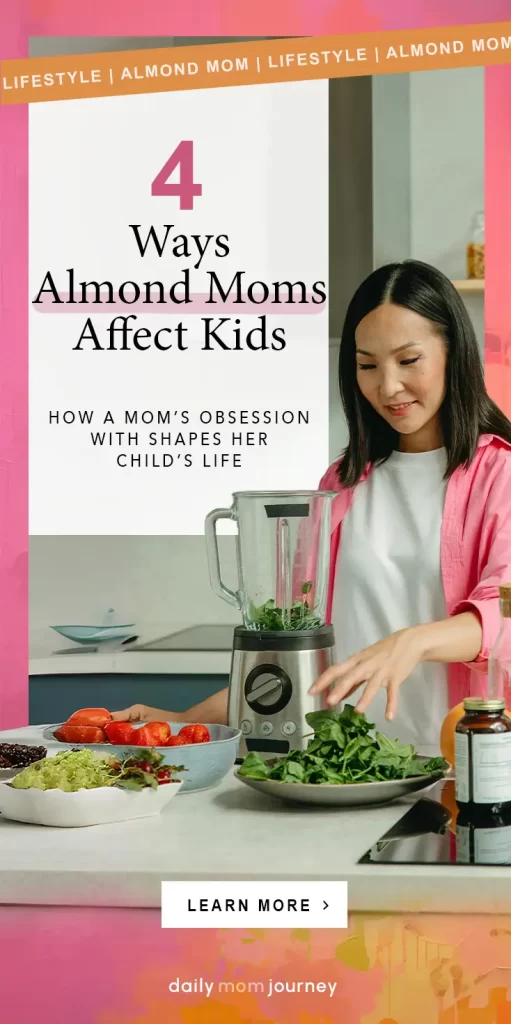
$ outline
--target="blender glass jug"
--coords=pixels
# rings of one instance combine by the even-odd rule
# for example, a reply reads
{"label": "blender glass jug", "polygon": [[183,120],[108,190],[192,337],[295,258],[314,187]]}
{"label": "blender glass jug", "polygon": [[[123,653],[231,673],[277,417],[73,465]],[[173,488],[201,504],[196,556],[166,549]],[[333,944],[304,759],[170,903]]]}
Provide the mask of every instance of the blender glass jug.
{"label": "blender glass jug", "polygon": [[[234,494],[231,508],[214,510],[206,518],[205,528],[211,584],[217,595],[241,610],[245,629],[264,631],[313,630],[325,624],[329,581],[331,504],[336,492],[239,492]],[[236,520],[237,526],[238,592],[232,591],[222,582],[216,530],[216,523],[221,519]]]}

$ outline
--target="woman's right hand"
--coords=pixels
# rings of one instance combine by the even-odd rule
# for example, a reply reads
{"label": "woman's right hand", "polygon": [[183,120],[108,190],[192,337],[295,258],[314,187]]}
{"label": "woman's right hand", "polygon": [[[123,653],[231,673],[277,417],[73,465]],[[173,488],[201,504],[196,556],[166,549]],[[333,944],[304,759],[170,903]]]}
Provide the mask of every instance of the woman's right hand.
{"label": "woman's right hand", "polygon": [[178,713],[154,708],[140,704],[134,705],[124,710],[111,713],[113,721],[122,722],[170,722],[193,723],[228,724],[228,688],[223,690],[215,693],[200,703],[183,712]]}

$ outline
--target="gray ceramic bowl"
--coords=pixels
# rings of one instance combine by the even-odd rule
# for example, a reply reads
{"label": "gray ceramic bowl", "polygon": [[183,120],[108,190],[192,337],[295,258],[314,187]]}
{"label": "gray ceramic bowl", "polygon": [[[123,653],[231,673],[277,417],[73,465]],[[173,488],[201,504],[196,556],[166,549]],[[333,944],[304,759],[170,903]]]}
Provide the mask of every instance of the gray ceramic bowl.
{"label": "gray ceramic bowl", "polygon": [[[163,763],[178,766],[183,765],[186,770],[180,776],[184,782],[178,795],[213,788],[222,780],[234,764],[237,757],[241,731],[226,726],[203,723],[207,725],[211,738],[210,742],[201,744],[190,744],[172,747],[158,747],[154,749],[164,757]],[[99,754],[139,754],[142,748],[137,746],[104,744],[83,744],[83,749],[90,749]],[[54,732],[62,726],[56,724],[44,728],[42,735],[47,746],[49,755],[59,749],[77,749],[81,745],[61,743],[54,738]],[[177,734],[186,723],[169,722],[172,734]],[[141,727],[144,723],[137,724],[134,728]]]}

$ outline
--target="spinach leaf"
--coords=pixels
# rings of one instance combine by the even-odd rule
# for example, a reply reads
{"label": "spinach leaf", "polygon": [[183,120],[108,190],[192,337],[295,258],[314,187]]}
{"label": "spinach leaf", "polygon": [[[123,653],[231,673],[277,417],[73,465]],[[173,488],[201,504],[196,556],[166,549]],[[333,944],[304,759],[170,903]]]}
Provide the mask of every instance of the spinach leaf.
{"label": "spinach leaf", "polygon": [[306,770],[304,765],[297,761],[294,760],[286,762],[283,774],[283,780],[290,782],[304,782]]}
{"label": "spinach leaf", "polygon": [[299,630],[317,628],[324,623],[313,607],[311,609],[308,597],[312,590],[313,583],[308,581],[301,584],[300,591],[303,597],[294,601],[290,609],[283,609],[277,606],[274,599],[267,600],[263,605],[256,606],[253,602],[250,607],[250,616],[253,626],[259,630],[268,631]]}
{"label": "spinach leaf", "polygon": [[239,774],[258,779],[264,779],[270,777],[270,767],[259,754],[252,752],[247,755],[239,769]]}
{"label": "spinach leaf", "polygon": [[307,724],[310,725],[314,732],[317,732],[319,727],[324,723],[336,722],[339,717],[334,710],[321,710],[319,711],[307,713],[305,717]]}
{"label": "spinach leaf", "polygon": [[367,721],[365,715],[356,713],[353,706],[346,704],[340,713],[328,709],[306,714],[306,722],[314,730],[306,749],[302,751],[294,750],[270,765],[259,754],[252,752],[247,756],[239,770],[241,775],[257,779],[269,779],[289,783],[334,784],[362,783],[401,779],[427,775],[440,777],[448,766],[444,759],[439,757],[424,761],[419,760],[413,746],[399,743],[378,732],[373,735],[374,725]]}
{"label": "spinach leaf", "polygon": [[401,745],[398,741],[390,739],[377,731],[376,736],[376,741],[383,754],[388,755],[397,756],[402,759],[407,760],[415,756],[415,751],[412,745]]}

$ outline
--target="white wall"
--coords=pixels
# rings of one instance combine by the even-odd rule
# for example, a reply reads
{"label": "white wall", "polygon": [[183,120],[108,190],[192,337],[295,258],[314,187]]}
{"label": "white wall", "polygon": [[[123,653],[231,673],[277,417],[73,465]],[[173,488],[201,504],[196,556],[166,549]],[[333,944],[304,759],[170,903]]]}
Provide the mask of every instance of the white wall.
{"label": "white wall", "polygon": [[411,257],[411,157],[410,134],[410,76],[405,74],[375,76],[372,80],[372,152],[373,264],[375,268],[390,262],[399,261]]}
{"label": "white wall", "polygon": [[[454,280],[466,278],[465,255],[472,217],[478,210],[484,210],[484,67],[377,77],[373,78],[373,181],[374,265],[379,266],[394,259],[415,258],[434,265]],[[484,299],[482,294],[463,295],[482,350],[484,345]]]}
{"label": "white wall", "polygon": [[484,208],[484,67],[418,73],[410,75],[410,129],[411,233],[411,255],[436,266],[452,279],[466,278],[465,249],[473,213]]}
{"label": "white wall", "polygon": [[[484,208],[484,67],[416,73],[410,76],[411,218],[411,256],[433,264],[452,279],[464,279],[466,275],[465,253],[473,215]],[[482,351],[484,346],[484,294],[462,296],[472,319]]]}
{"label": "white wall", "polygon": [[[74,624],[101,624],[109,607],[114,607],[116,622],[135,622],[139,629],[150,626],[162,634],[190,623],[235,623],[239,621],[236,610],[215,596],[209,582],[204,538],[197,537],[124,537],[32,537],[30,541],[30,633],[39,653],[66,646],[66,641],[47,630],[49,625]],[[233,537],[219,537],[224,582],[236,588],[236,563]]]}

